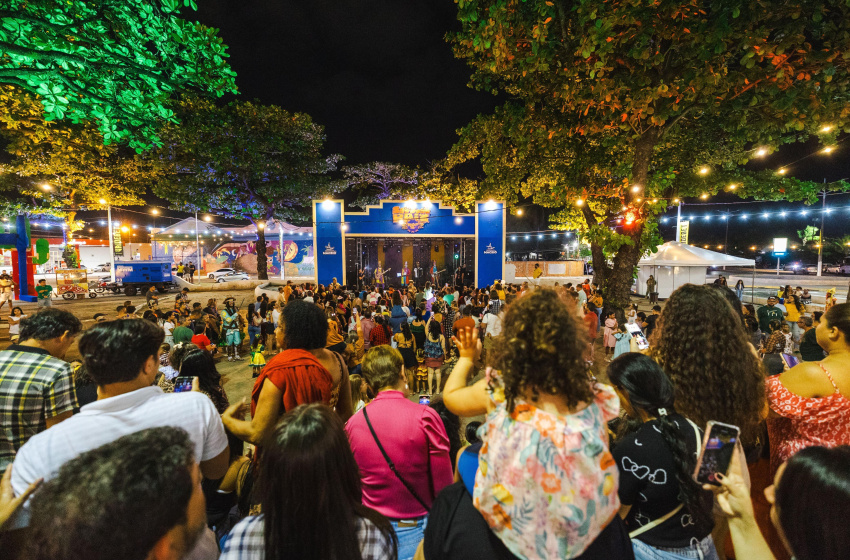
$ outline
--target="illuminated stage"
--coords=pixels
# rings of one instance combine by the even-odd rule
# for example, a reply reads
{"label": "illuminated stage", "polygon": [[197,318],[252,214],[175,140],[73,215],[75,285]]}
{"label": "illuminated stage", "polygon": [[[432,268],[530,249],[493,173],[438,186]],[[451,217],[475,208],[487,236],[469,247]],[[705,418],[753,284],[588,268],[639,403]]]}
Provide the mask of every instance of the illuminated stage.
{"label": "illuminated stage", "polygon": [[[339,200],[314,201],[314,248],[317,282],[326,285],[335,277],[345,285],[356,284],[360,268],[367,271],[367,284],[374,283],[374,268],[379,264],[390,272],[385,275],[385,286],[400,286],[405,261],[410,272],[408,279],[420,285],[431,278],[431,269],[436,263],[440,284],[454,284],[456,268],[463,266],[466,271],[463,284],[479,287],[504,277],[505,207],[501,201],[477,202],[473,213],[457,213],[453,207],[432,201],[381,201],[379,205],[368,207],[365,212],[345,212],[343,201]],[[425,276],[417,280],[414,270],[418,262]]]}

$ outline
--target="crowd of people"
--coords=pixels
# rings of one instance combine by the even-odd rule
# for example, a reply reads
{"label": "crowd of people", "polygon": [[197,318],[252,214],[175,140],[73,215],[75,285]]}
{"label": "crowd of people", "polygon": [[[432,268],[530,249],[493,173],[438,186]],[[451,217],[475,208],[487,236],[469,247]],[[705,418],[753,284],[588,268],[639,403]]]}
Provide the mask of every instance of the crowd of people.
{"label": "crowd of people", "polygon": [[[810,312],[804,298],[790,287],[758,309],[742,304],[737,293],[724,285],[684,285],[645,312],[630,302],[612,302],[592,281],[549,287],[496,283],[481,289],[458,286],[347,289],[334,279],[328,286],[286,283],[275,297],[259,296],[244,309],[232,298],[193,303],[185,289],[169,308],[152,292],[140,309],[128,301],[87,328],[69,312],[47,306],[32,314],[16,313],[17,341],[0,355],[0,543],[4,558],[64,559],[171,558],[246,560],[301,558],[369,560],[522,558],[637,559],[722,558],[828,560],[850,557],[850,540],[841,515],[850,511],[850,304],[833,303],[823,312]],[[695,477],[702,450],[719,444],[711,425],[731,426],[737,430],[725,467],[704,484]],[[250,398],[230,399],[217,363],[241,361],[254,377]],[[77,364],[64,359],[75,343],[81,358]],[[634,333],[638,328],[650,341],[642,350]]]}

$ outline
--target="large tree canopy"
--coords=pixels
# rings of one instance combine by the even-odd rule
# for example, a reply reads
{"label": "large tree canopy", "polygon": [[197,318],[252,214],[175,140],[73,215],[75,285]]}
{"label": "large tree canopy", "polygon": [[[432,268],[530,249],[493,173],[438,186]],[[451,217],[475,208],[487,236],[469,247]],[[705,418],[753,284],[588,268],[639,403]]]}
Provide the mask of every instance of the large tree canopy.
{"label": "large tree canopy", "polygon": [[16,88],[6,86],[0,88],[0,134],[4,138],[6,151],[12,157],[9,162],[0,166],[0,188],[3,192],[4,214],[14,214],[22,212],[44,213],[64,218],[71,233],[83,226],[75,218],[77,211],[102,208],[101,199],[112,205],[143,205],[142,196],[159,172],[156,166],[143,160],[128,147],[115,144],[105,145],[97,126],[90,122],[75,124],[64,121],[53,122],[45,121],[41,105],[35,98]]}
{"label": "large tree canopy", "polygon": [[[166,102],[175,93],[190,89],[219,96],[236,90],[233,71],[226,62],[226,48],[216,30],[179,18],[180,0],[8,0],[0,10],[0,80],[40,96],[46,120],[69,118],[76,123],[86,119],[96,122],[106,143],[126,139],[139,150],[157,143],[157,130],[162,122],[174,118]],[[194,0],[183,0],[184,5],[196,9]]]}
{"label": "large tree canopy", "polygon": [[323,152],[325,140],[324,128],[313,122],[309,115],[289,112],[279,107],[247,102],[232,102],[222,108],[205,99],[192,99],[181,103],[179,111],[180,124],[170,125],[162,131],[164,146],[155,153],[165,171],[164,177],[154,189],[155,193],[183,210],[209,211],[225,216],[249,220],[258,228],[257,254],[259,279],[267,278],[264,225],[272,219],[298,221],[309,220],[313,199],[325,197],[343,188],[343,183],[330,177],[329,173],[335,170],[342,157],[336,154],[328,155]]}
{"label": "large tree canopy", "polygon": [[817,134],[828,144],[850,121],[850,37],[845,28],[850,8],[843,0],[800,2],[716,0],[705,2],[666,0],[644,2],[629,0],[457,0],[462,30],[452,37],[456,55],[471,64],[473,87],[508,95],[509,101],[492,115],[482,116],[461,131],[461,139],[449,155],[449,166],[479,157],[487,176],[482,187],[514,201],[519,193],[547,206],[565,208],[558,217],[560,227],[581,227],[592,242],[595,272],[614,303],[625,304],[634,268],[642,253],[659,241],[652,217],[676,198],[733,189],[742,196],[812,200],[818,186],[768,172],[750,173],[741,168],[762,144],[770,149]]}

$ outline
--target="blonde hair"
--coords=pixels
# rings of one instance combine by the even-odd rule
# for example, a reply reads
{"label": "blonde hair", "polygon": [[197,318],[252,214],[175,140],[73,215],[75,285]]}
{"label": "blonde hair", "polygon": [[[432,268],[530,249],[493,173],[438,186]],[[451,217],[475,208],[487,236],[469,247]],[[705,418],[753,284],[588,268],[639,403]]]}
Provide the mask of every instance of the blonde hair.
{"label": "blonde hair", "polygon": [[403,358],[397,350],[388,345],[381,345],[370,349],[365,355],[361,364],[362,374],[375,392],[385,387],[395,386],[402,377]]}

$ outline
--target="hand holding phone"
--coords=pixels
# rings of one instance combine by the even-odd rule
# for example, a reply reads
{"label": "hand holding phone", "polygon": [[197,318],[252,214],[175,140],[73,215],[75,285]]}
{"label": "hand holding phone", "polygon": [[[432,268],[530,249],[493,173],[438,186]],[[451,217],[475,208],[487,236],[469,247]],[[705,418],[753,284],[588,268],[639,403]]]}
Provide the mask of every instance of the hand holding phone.
{"label": "hand holding phone", "polygon": [[713,421],[709,421],[704,435],[701,453],[695,469],[694,476],[695,481],[702,485],[707,484],[720,487],[720,483],[716,476],[719,472],[721,477],[727,474],[740,433],[740,429],[736,426]]}
{"label": "hand holding phone", "polygon": [[197,379],[196,377],[182,376],[174,378],[174,393],[189,392],[193,390],[195,380]]}
{"label": "hand holding phone", "polygon": [[639,350],[644,350],[649,348],[649,344],[648,340],[642,331],[640,326],[635,323],[626,323],[626,329],[632,336],[635,340]]}

